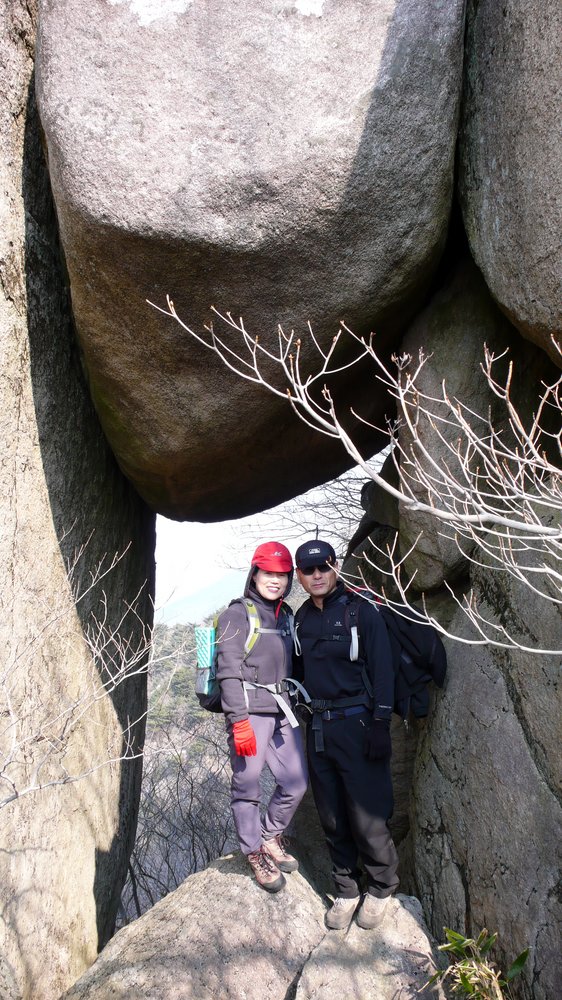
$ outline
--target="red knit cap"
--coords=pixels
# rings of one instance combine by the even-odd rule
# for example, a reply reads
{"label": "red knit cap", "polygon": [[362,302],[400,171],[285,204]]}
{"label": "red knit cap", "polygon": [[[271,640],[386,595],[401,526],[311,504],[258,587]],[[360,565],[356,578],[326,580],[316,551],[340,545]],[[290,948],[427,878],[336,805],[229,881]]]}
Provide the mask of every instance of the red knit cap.
{"label": "red knit cap", "polygon": [[288,549],[283,544],[273,541],[271,542],[263,543],[257,547],[251,561],[252,566],[256,566],[261,569],[268,572],[290,573],[293,568],[292,558]]}

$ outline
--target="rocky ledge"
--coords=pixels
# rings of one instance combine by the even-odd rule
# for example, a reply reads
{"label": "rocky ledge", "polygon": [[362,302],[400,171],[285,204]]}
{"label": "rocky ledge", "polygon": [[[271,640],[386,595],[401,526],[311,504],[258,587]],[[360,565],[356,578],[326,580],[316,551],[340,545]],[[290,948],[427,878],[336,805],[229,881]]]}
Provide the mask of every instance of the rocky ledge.
{"label": "rocky ledge", "polygon": [[[192,876],[138,920],[121,930],[104,950],[96,962],[64,996],[63,1000],[106,1000],[109,996],[123,1000],[149,996],[153,1000],[213,1000],[217,997],[235,1000],[304,1000],[353,996],[355,1000],[384,1000],[413,998],[429,976],[437,957],[422,916],[421,905],[414,897],[399,895],[392,900],[384,924],[375,931],[363,931],[354,922],[347,931],[327,931],[324,924],[325,903],[299,872],[288,876],[286,890],[274,896],[265,894],[249,876],[247,866],[241,854],[220,858],[207,869]],[[443,997],[441,990],[433,989],[423,994],[430,1000]]]}

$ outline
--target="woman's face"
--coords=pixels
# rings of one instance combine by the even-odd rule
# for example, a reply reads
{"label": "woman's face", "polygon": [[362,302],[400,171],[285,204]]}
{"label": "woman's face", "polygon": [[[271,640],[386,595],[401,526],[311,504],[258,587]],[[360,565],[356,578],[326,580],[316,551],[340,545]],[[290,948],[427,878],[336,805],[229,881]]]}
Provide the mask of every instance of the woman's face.
{"label": "woman's face", "polygon": [[281,598],[285,592],[288,582],[288,573],[271,572],[260,569],[257,569],[254,574],[254,581],[256,589],[259,595],[268,600],[275,600]]}

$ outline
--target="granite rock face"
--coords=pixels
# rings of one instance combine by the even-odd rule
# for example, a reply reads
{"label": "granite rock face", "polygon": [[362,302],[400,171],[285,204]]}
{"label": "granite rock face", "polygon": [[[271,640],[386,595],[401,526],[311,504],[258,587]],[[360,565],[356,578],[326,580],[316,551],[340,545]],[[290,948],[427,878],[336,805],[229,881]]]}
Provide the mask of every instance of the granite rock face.
{"label": "granite rock face", "polygon": [[[172,516],[211,520],[264,508],[338,473],[346,462],[338,445],[308,433],[283,402],[233,375],[179,326],[146,305],[171,295],[182,318],[202,333],[211,304],[244,317],[247,329],[270,347],[278,324],[301,331],[310,319],[322,344],[328,344],[342,317],[358,334],[376,329],[381,354],[404,347],[434,351],[429,391],[445,376],[466,405],[488,406],[475,378],[483,341],[509,345],[523,365],[518,399],[527,407],[560,327],[558,254],[560,170],[556,134],[560,9],[553,4],[470,2],[458,188],[470,247],[484,280],[467,259],[445,273],[440,258],[449,226],[463,46],[464,1],[279,0],[274,4],[188,0],[41,0],[37,87],[49,174],[42,159],[32,79],[36,4],[16,1],[0,14],[0,336],[2,343],[2,559],[0,713],[11,717],[1,745],[0,792],[15,797],[0,810],[0,842],[18,847],[0,861],[0,988],[9,1000],[56,1000],[110,938],[135,824],[140,774],[138,761],[123,762],[127,720],[135,720],[129,747],[141,748],[145,702],[144,678],[135,675],[74,724],[72,711],[97,677],[86,635],[100,601],[99,589],[76,601],[101,563],[127,550],[104,583],[109,627],[140,591],[139,624],[151,622],[153,517],[134,489],[154,508]],[[532,956],[520,990],[525,1000],[552,1000],[561,978],[556,948],[560,925],[555,858],[560,843],[559,658],[535,655],[537,644],[560,649],[560,618],[554,605],[536,601],[511,581],[474,568],[426,522],[370,497],[381,545],[398,529],[403,552],[423,527],[425,540],[406,567],[433,596],[439,620],[461,636],[466,624],[440,586],[473,586],[495,622],[510,624],[526,648],[508,652],[449,643],[450,680],[414,744],[396,747],[397,828],[409,874],[435,930],[497,928],[507,958],[531,944]],[[68,996],[97,996],[236,996],[241,979],[248,996],[321,996],[327,974],[347,984],[352,954],[356,994],[386,996],[376,973],[402,991],[419,982],[419,962],[400,979],[405,941],[417,941],[423,967],[429,954],[411,923],[417,908],[401,899],[393,906],[384,957],[353,927],[344,953],[341,936],[323,935],[323,905],[299,875],[279,901],[253,886],[237,860],[222,860],[117,936]],[[389,401],[358,368],[334,385],[340,412],[348,402],[380,424]],[[312,874],[326,883],[325,853]],[[414,757],[415,773],[408,831],[408,794]],[[302,365],[316,368],[307,346]],[[239,341],[222,327],[228,345]]]}
{"label": "granite rock face", "polygon": [[[338,932],[327,934],[306,963],[295,994],[295,1000],[332,1000],[333,996],[352,997],[356,1000],[394,1000],[398,997],[414,999],[435,970],[436,954],[431,955],[428,945],[428,935],[420,903],[415,897],[400,895],[391,900],[383,924],[373,932],[364,932],[354,922],[347,933]],[[444,1000],[445,994],[438,984],[422,993],[435,1000]]]}
{"label": "granite rock face", "polygon": [[[426,399],[427,415],[420,415],[416,429],[418,441],[414,441],[411,431],[404,424],[399,435],[401,452],[415,455],[429,480],[438,484],[441,480],[432,463],[442,469],[448,463],[461,488],[466,484],[454,450],[461,431],[453,409],[460,401],[463,417],[484,440],[491,425],[507,447],[513,439],[509,429],[509,415],[503,402],[493,391],[482,369],[485,354],[484,344],[496,359],[491,375],[503,386],[507,377],[508,365],[512,363],[511,393],[521,419],[530,427],[544,384],[554,384],[559,374],[542,350],[522,339],[495,304],[478,270],[470,258],[464,257],[452,268],[444,284],[416,319],[402,341],[401,352],[411,355],[410,369],[415,370],[421,353],[428,359],[415,383]],[[406,575],[415,574],[414,589],[425,592],[440,588],[445,580],[452,584],[467,573],[466,558],[476,546],[472,539],[458,537],[429,513],[415,510],[399,502],[397,524],[402,555],[410,554],[405,560]],[[425,486],[411,482],[415,498],[426,505],[432,498]],[[472,469],[483,461],[476,455],[471,460]],[[380,492],[374,496],[374,508],[380,501]]]}
{"label": "granite rock face", "polygon": [[[0,563],[0,719],[0,994],[7,1000],[54,1000],[92,961],[111,934],[135,829],[140,780],[140,761],[121,762],[127,718],[140,721],[130,730],[131,745],[138,748],[144,728],[145,677],[133,676],[108,698],[92,698],[101,680],[86,637],[93,613],[103,614],[101,590],[105,591],[108,627],[115,627],[129,602],[143,587],[137,610],[149,623],[153,567],[153,517],[120,472],[103,436],[85,384],[74,341],[67,285],[61,264],[55,217],[41,143],[32,82],[35,5],[16,2],[4,6],[0,18],[0,342],[1,346],[0,417],[2,440]],[[87,591],[101,561],[107,567],[116,552],[123,557],[99,587]],[[138,621],[128,632],[133,643],[143,641]],[[74,784],[70,779],[93,772]]]}
{"label": "granite rock face", "polygon": [[[443,925],[471,932],[484,926],[498,930],[503,968],[528,946],[532,954],[516,990],[527,1000],[550,1000],[558,991],[562,975],[559,944],[562,918],[558,888],[562,831],[560,754],[561,726],[560,657],[532,653],[539,643],[545,648],[560,648],[561,624],[560,611],[509,578],[483,569],[473,573],[471,581],[486,613],[515,631],[529,651],[512,651],[448,643],[449,675],[445,692],[439,698],[421,743],[414,776],[411,831],[417,889],[426,914],[431,913],[432,932],[439,934]],[[468,635],[461,611],[449,623],[453,634]]]}
{"label": "granite rock face", "polygon": [[558,1],[514,0],[507,5],[490,0],[469,0],[466,50],[464,102],[459,144],[460,157],[459,186],[465,224],[473,255],[495,300],[522,334],[541,346],[561,366],[561,356],[552,343],[552,335],[560,344],[562,335],[562,252],[559,235],[562,228],[562,164],[560,154],[562,135],[560,109],[562,97],[562,62],[560,58],[560,39],[562,32],[562,9]]}
{"label": "granite rock face", "polygon": [[[462,254],[447,271],[442,285],[415,319],[402,340],[400,354],[410,355],[409,371],[415,371],[422,355],[426,360],[416,379],[427,412],[418,414],[416,421],[417,441],[403,420],[398,436],[402,454],[415,456],[425,474],[436,483],[440,478],[431,462],[442,468],[446,462],[462,483],[461,470],[454,451],[459,435],[459,425],[453,415],[453,407],[461,402],[464,416],[482,434],[490,422],[505,444],[511,441],[506,407],[493,391],[482,369],[486,346],[497,359],[492,374],[502,385],[512,362],[511,393],[520,417],[529,426],[536,411],[544,385],[555,383],[559,373],[543,351],[521,338],[493,301],[480,273],[468,256]],[[356,558],[363,552],[378,560],[368,539],[358,540],[365,532],[384,551],[397,530],[406,577],[414,575],[413,590],[425,593],[440,589],[444,581],[453,584],[468,574],[467,558],[474,549],[474,541],[459,539],[459,545],[445,525],[426,511],[413,509],[371,481],[363,487],[363,505],[366,512],[357,533]],[[400,485],[393,455],[389,455],[381,471],[382,476],[394,489]],[[417,501],[426,504],[432,501],[427,488],[410,477],[409,484]],[[374,583],[372,568],[356,559],[349,566],[349,573],[363,573]],[[556,415],[547,408],[542,423],[556,434]],[[376,585],[384,585],[381,577]]]}
{"label": "granite rock face", "polygon": [[[304,332],[309,319],[324,346],[332,340],[342,316],[357,333],[381,328],[381,349],[395,338],[424,296],[442,250],[449,218],[461,75],[464,0],[436,5],[428,0],[387,0],[383,3],[350,2],[206,3],[186,0],[170,5],[43,0],[40,5],[37,91],[77,327],[95,405],[121,467],[150,505],[169,516],[208,520],[241,515],[280,501],[345,468],[345,455],[328,439],[314,439],[282,401],[230,374],[207,350],[146,304],[147,298],[163,306],[168,292],[182,318],[202,334],[212,304],[243,318],[248,332],[273,346],[278,324]],[[342,402],[364,400],[367,412],[381,414],[384,403],[354,376],[339,386]],[[240,343],[223,327],[228,344]]]}

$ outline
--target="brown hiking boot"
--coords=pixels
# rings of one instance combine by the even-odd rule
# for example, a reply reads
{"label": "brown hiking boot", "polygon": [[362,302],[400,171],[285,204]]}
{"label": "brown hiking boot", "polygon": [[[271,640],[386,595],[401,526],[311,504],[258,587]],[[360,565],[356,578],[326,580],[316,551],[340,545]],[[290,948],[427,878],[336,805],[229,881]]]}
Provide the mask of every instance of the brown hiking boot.
{"label": "brown hiking boot", "polygon": [[283,872],[291,872],[298,869],[298,860],[286,850],[285,843],[282,835],[278,835],[273,838],[263,841],[262,848],[273,860],[278,869]]}
{"label": "brown hiking boot", "polygon": [[252,869],[257,882],[264,889],[269,892],[274,893],[279,891],[286,885],[286,880],[270,856],[263,849],[247,854],[247,859]]}

